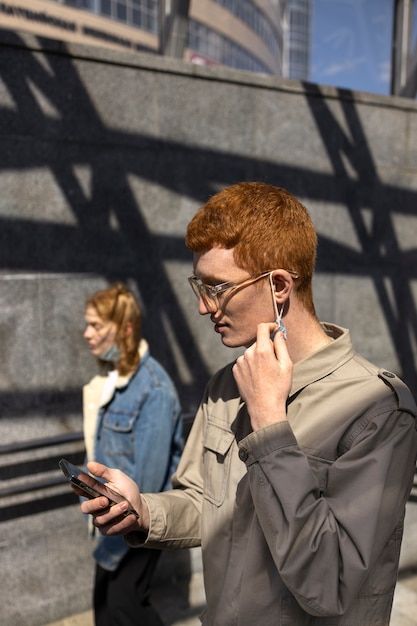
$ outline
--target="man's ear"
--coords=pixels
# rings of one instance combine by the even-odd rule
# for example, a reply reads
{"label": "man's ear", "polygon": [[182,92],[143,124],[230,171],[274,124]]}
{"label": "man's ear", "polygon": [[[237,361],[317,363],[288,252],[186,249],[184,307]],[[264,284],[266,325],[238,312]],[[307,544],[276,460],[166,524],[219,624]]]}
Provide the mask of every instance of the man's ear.
{"label": "man's ear", "polygon": [[292,290],[293,284],[293,279],[291,275],[285,270],[281,269],[277,269],[271,275],[272,279],[272,283],[274,287],[274,293],[277,303],[282,304],[287,301],[289,297]]}

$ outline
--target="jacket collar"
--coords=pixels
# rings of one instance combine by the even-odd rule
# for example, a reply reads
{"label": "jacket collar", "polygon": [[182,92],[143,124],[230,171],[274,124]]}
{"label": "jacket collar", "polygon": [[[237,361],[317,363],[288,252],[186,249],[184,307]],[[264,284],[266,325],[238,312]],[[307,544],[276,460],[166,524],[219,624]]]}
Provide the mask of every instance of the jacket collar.
{"label": "jacket collar", "polygon": [[[116,370],[109,372],[100,401],[100,407],[106,405],[112,398],[116,389],[120,389],[126,387],[130,380],[137,370],[124,376],[118,375]],[[145,339],[141,339],[138,350],[140,359],[138,369],[149,354],[149,345]]]}
{"label": "jacket collar", "polygon": [[289,398],[308,385],[328,375],[353,358],[354,352],[350,337],[349,330],[333,324],[325,323],[321,324],[327,335],[333,339],[333,341],[294,365],[293,378],[293,384]]}

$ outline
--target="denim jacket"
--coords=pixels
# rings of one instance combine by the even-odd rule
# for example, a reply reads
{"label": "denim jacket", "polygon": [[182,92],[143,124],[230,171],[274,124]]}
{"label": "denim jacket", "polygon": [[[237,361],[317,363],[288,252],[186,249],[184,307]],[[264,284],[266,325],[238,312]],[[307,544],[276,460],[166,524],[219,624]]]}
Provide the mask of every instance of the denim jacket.
{"label": "denim jacket", "polygon": [[[142,491],[158,492],[171,488],[171,477],[177,466],[182,450],[182,429],[181,410],[177,392],[168,374],[158,362],[150,356],[147,344],[143,339],[140,346],[141,359],[138,369],[129,377],[118,376],[116,371],[106,376],[96,376],[83,388],[84,424],[84,433],[88,460],[93,460],[120,469],[134,479]],[[115,570],[129,549],[123,537],[106,537],[100,536],[94,554],[96,561],[107,570]]]}

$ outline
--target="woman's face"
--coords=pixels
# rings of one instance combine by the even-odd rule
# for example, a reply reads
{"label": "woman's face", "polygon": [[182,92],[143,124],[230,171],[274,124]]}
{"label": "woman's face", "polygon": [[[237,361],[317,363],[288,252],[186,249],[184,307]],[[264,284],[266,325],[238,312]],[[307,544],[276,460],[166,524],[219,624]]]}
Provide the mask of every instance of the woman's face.
{"label": "woman's face", "polygon": [[114,344],[116,340],[117,331],[117,327],[115,323],[111,321],[105,321],[99,316],[95,307],[89,305],[86,309],[85,316],[86,328],[83,336],[87,341],[89,349],[94,356],[100,358],[100,356],[105,354]]}

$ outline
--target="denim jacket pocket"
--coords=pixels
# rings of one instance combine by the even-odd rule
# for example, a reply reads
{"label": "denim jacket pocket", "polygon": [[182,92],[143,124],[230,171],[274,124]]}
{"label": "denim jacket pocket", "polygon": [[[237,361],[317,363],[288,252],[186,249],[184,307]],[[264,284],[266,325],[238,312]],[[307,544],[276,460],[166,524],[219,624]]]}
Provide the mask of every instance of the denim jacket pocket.
{"label": "denim jacket pocket", "polygon": [[131,411],[109,408],[103,417],[101,433],[103,438],[102,447],[105,453],[113,455],[128,455],[132,448],[131,442],[133,438],[135,421],[137,416]]}
{"label": "denim jacket pocket", "polygon": [[206,466],[205,474],[204,497],[213,504],[219,506],[223,503],[226,492],[231,461],[231,448],[235,438],[234,433],[228,431],[209,421],[206,428],[203,441],[204,453],[204,463]]}

